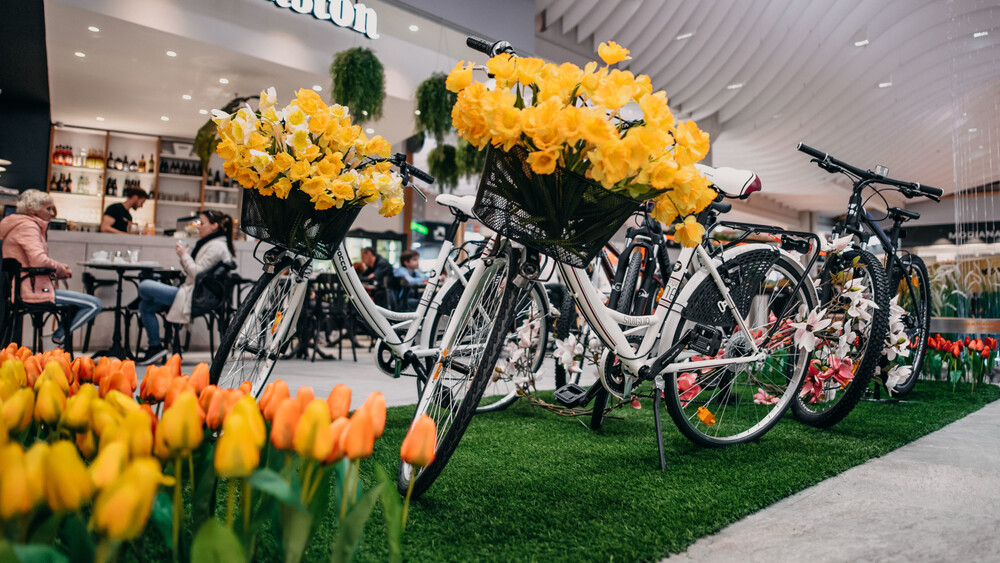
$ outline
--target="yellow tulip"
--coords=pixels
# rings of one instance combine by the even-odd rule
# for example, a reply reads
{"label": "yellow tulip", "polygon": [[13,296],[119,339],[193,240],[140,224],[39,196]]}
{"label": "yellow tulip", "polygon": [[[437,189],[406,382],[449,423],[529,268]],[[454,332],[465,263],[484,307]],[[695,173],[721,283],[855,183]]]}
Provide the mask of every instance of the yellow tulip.
{"label": "yellow tulip", "polygon": [[677,225],[675,230],[674,241],[685,247],[694,247],[701,243],[705,232],[705,228],[697,222],[694,216],[688,215],[683,222]]}
{"label": "yellow tulip", "polygon": [[86,459],[92,458],[98,449],[97,440],[94,432],[90,430],[88,430],[76,434],[75,439],[76,444],[82,455]]}
{"label": "yellow tulip", "polygon": [[[66,396],[56,381],[51,378],[40,378],[39,381],[34,411],[34,419],[50,425],[54,425],[58,422],[63,411],[66,405]],[[53,362],[49,365],[54,365],[58,371],[58,365]]]}
{"label": "yellow tulip", "polygon": [[140,410],[139,404],[133,398],[118,390],[112,389],[104,396],[104,400],[110,405],[123,417],[130,412]]}
{"label": "yellow tulip", "polygon": [[27,386],[27,379],[25,369],[23,363],[17,360],[5,360],[0,368],[0,400],[5,401],[11,397],[17,390]]}
{"label": "yellow tulip", "polygon": [[121,430],[115,438],[127,445],[130,458],[137,458],[151,455],[153,444],[152,422],[149,414],[142,410],[136,410],[128,413],[125,417]]}
{"label": "yellow tulip", "polygon": [[433,419],[424,413],[415,420],[403,441],[401,447],[400,454],[403,461],[415,467],[426,467],[433,461],[436,449],[436,425]]}
{"label": "yellow tulip", "polygon": [[97,388],[90,384],[83,384],[74,396],[67,398],[65,410],[62,413],[60,420],[60,426],[75,432],[81,432],[89,428],[91,421],[91,408],[92,402],[98,397],[98,392]]}
{"label": "yellow tulip", "polygon": [[99,490],[105,487],[115,480],[124,469],[129,458],[128,446],[124,443],[120,442],[113,442],[102,449],[92,463],[89,468],[90,475],[96,488]]}
{"label": "yellow tulip", "polygon": [[204,435],[203,420],[197,398],[192,391],[185,391],[179,395],[170,408],[166,409],[157,427],[155,442],[162,444],[169,457],[185,457],[200,445]]}
{"label": "yellow tulip", "polygon": [[252,425],[247,419],[244,408],[238,412],[235,408],[233,413],[226,418],[223,424],[223,432],[216,445],[214,460],[214,466],[217,474],[223,478],[243,478],[249,476],[258,466],[260,459],[260,451]]}
{"label": "yellow tulip", "polygon": [[30,388],[22,388],[16,392],[8,399],[4,401],[0,413],[9,432],[14,433],[24,431],[30,424],[33,417],[33,411],[35,400],[35,394]]}
{"label": "yellow tulip", "polygon": [[333,448],[333,438],[330,427],[331,422],[328,407],[325,401],[316,398],[308,404],[298,421],[293,438],[293,444],[297,453],[303,458],[321,461],[327,457]]}
{"label": "yellow tulip", "polygon": [[36,441],[28,450],[25,454],[24,462],[27,473],[28,487],[32,502],[36,505],[40,503],[44,500],[45,481],[45,459],[49,452],[50,448],[48,442]]}
{"label": "yellow tulip", "polygon": [[36,380],[33,386],[36,392],[40,390],[40,385],[47,380],[51,380],[55,382],[64,395],[69,392],[69,382],[67,376],[59,362],[50,359],[45,365],[44,369]]}
{"label": "yellow tulip", "polygon": [[93,483],[85,465],[77,452],[75,444],[69,441],[61,440],[51,445],[44,462],[45,469],[44,476],[45,497],[50,508],[55,512],[69,512],[77,510],[91,499],[93,492]]}
{"label": "yellow tulip", "polygon": [[7,520],[17,516],[25,514],[32,510],[34,503],[30,493],[24,450],[19,443],[12,443],[0,448],[0,519]]}
{"label": "yellow tulip", "polygon": [[612,41],[607,42],[602,42],[598,47],[598,55],[608,66],[622,61],[632,59],[629,55],[629,50]]}
{"label": "yellow tulip", "polygon": [[102,490],[97,496],[91,518],[91,527],[100,534],[110,539],[124,541],[132,540],[140,535],[145,528],[151,512],[152,506],[160,485],[172,483],[172,479],[163,476],[158,462],[151,458],[142,458],[134,461],[111,483]]}
{"label": "yellow tulip", "polygon": [[[253,397],[248,394],[237,401],[232,410],[231,416],[238,414],[243,416],[250,429],[250,435],[255,446],[259,449],[263,446],[267,438],[265,422],[257,405]],[[223,423],[223,430],[225,427],[225,423]]]}

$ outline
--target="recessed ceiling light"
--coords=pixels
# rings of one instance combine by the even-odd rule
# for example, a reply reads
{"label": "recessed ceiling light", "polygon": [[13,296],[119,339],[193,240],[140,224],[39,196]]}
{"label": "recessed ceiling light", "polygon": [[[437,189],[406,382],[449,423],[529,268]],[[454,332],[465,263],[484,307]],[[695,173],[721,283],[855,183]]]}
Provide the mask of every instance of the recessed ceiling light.
{"label": "recessed ceiling light", "polygon": [[419,109],[414,111],[414,114],[419,116],[420,114],[421,116],[421,112]]}
{"label": "recessed ceiling light", "polygon": [[368,134],[374,134],[375,132],[376,131],[372,128],[366,128],[365,131]]}
{"label": "recessed ceiling light", "polygon": [[190,100],[193,98],[189,95],[185,94],[183,96],[182,94],[182,99],[186,100]]}
{"label": "recessed ceiling light", "polygon": [[728,85],[726,87],[727,90],[734,90],[739,89],[743,87],[743,83],[736,83]]}
{"label": "recessed ceiling light", "polygon": [[220,84],[228,84],[229,82],[230,81],[226,78],[220,78],[219,81]]}
{"label": "recessed ceiling light", "polygon": [[989,31],[983,31],[979,32],[975,32],[973,35],[974,38],[978,38],[986,36],[988,36]]}
{"label": "recessed ceiling light", "polygon": [[159,118],[163,121],[169,121],[169,117],[167,116],[162,116]]}
{"label": "recessed ceiling light", "polygon": [[864,40],[856,41],[854,42],[854,46],[857,47],[863,47],[869,45],[870,43],[868,39],[862,39]]}
{"label": "recessed ceiling light", "polygon": [[209,113],[208,110],[204,109],[199,109],[199,114],[205,115]]}
{"label": "recessed ceiling light", "polygon": [[415,24],[411,24],[409,27],[409,30],[413,32],[419,31],[419,27]]}
{"label": "recessed ceiling light", "polygon": [[690,38],[694,35],[694,32],[687,32],[676,36],[675,40],[679,40],[678,41]]}
{"label": "recessed ceiling light", "polygon": [[101,116],[99,116],[95,119],[100,122],[106,121],[105,120],[105,118]]}
{"label": "recessed ceiling light", "polygon": [[362,114],[365,116],[369,115],[368,114],[367,110],[362,110]]}
{"label": "recessed ceiling light", "polygon": [[317,92],[321,92],[323,89],[321,85],[320,85],[317,84],[312,86],[312,89]]}
{"label": "recessed ceiling light", "polygon": [[1,166],[0,167],[0,172],[3,172],[7,170],[5,167]]}
{"label": "recessed ceiling light", "polygon": [[167,52],[166,50],[166,55],[170,57],[176,57],[177,55],[177,53],[175,51],[169,50]]}
{"label": "recessed ceiling light", "polygon": [[95,26],[90,26],[89,25],[88,30],[95,33],[100,31],[100,28],[99,28]]}
{"label": "recessed ceiling light", "polygon": [[73,54],[77,57],[83,58],[86,57],[86,54],[78,51]]}
{"label": "recessed ceiling light", "polygon": [[976,128],[969,128],[968,131],[970,133],[974,133],[978,131],[978,129]]}
{"label": "recessed ceiling light", "polygon": [[887,88],[892,86],[894,84],[890,81],[886,81],[888,82],[881,82],[878,84],[878,88]]}

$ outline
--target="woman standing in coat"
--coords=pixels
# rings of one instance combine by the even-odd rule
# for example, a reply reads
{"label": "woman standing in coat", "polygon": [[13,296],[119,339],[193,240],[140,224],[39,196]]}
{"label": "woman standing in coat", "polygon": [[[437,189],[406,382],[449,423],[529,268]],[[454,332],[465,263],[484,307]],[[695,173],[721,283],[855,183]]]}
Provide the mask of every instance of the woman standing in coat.
{"label": "woman standing in coat", "polygon": [[222,262],[234,260],[235,253],[232,241],[233,221],[230,216],[221,212],[208,209],[200,213],[198,222],[199,240],[191,251],[178,240],[175,249],[186,276],[184,283],[178,287],[151,280],[145,280],[139,284],[139,312],[148,340],[148,350],[136,360],[137,365],[149,365],[165,357],[168,353],[162,343],[157,313],[168,307],[167,321],[184,325],[189,323],[194,286],[197,275],[212,268]]}
{"label": "woman standing in coat", "polygon": [[[48,257],[47,231],[50,220],[57,214],[51,195],[37,190],[26,190],[19,197],[15,214],[9,216],[0,221],[0,238],[3,242],[2,258],[15,258],[23,268],[52,268],[56,279],[65,279],[72,276],[69,266]],[[91,295],[74,291],[55,289],[51,278],[47,276],[34,276],[23,280],[21,288],[21,300],[31,303],[54,302],[59,305],[69,305],[77,309],[70,327],[71,332],[79,329],[99,314],[103,308],[101,300]],[[62,346],[64,338],[63,330],[60,326],[51,337],[56,346]]]}

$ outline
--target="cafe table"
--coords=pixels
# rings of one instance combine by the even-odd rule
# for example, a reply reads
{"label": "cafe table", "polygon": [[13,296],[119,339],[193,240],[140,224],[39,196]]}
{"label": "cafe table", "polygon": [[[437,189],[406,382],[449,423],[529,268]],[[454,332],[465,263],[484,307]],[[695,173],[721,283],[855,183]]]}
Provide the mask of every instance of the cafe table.
{"label": "cafe table", "polygon": [[101,261],[92,259],[78,264],[86,268],[109,271],[115,271],[117,279],[116,298],[114,309],[114,326],[111,345],[109,349],[96,352],[93,357],[106,356],[122,359],[135,359],[127,344],[122,341],[122,324],[126,311],[122,303],[123,285],[126,272],[143,271],[152,271],[160,268],[159,263],[151,261],[133,262],[114,260],[107,260]]}

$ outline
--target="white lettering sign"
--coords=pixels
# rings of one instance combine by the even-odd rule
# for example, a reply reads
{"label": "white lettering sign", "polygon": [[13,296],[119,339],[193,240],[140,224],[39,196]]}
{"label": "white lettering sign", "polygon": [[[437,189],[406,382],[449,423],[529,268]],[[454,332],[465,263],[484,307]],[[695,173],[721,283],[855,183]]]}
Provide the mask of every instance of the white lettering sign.
{"label": "white lettering sign", "polygon": [[377,32],[377,15],[374,9],[360,2],[355,3],[350,0],[265,0],[283,8],[288,8],[298,13],[311,15],[318,20],[330,21],[339,27],[350,28],[372,39],[377,39],[379,36]]}

